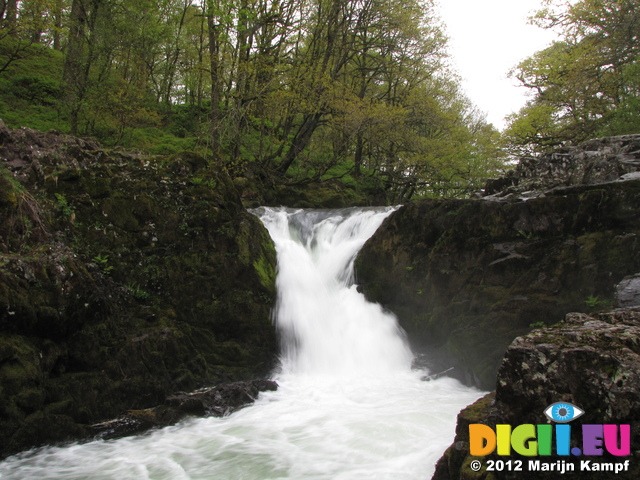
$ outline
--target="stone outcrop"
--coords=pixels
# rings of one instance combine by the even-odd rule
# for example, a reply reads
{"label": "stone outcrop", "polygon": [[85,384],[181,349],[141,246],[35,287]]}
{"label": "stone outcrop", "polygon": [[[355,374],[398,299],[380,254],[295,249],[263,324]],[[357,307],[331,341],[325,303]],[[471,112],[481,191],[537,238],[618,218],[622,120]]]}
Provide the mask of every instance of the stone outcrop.
{"label": "stone outcrop", "polygon": [[382,304],[397,315],[415,350],[430,353],[433,370],[440,371],[455,367],[452,373],[463,380],[488,390],[492,389],[496,371],[505,349],[516,336],[524,334],[540,322],[550,324],[571,311],[595,311],[612,307],[615,301],[616,286],[625,279],[640,272],[640,180],[557,191],[525,202],[490,202],[479,200],[427,200],[407,205],[391,215],[360,253],[356,263],[357,279],[368,297]]}
{"label": "stone outcrop", "polygon": [[640,305],[640,274],[636,274],[624,278],[616,287],[616,302],[621,307],[634,307]]}
{"label": "stone outcrop", "polygon": [[607,137],[588,141],[575,146],[563,147],[539,156],[522,158],[516,167],[502,178],[489,181],[483,193],[484,197],[503,198],[525,193],[534,195],[553,188],[580,185],[592,185],[615,181],[621,178],[625,179],[640,178],[640,135],[624,135],[626,136]]}
{"label": "stone outcrop", "polygon": [[[599,463],[631,461],[629,469],[618,473],[615,478],[634,480],[640,477],[640,345],[640,311],[621,310],[597,315],[569,314],[564,321],[554,326],[535,330],[515,340],[507,350],[498,372],[495,391],[459,413],[455,441],[438,463],[432,480],[473,479],[559,479],[558,472],[530,472],[527,464],[522,472],[496,471],[492,473],[486,471],[487,460],[522,460],[527,463],[529,458],[515,455],[508,457],[491,456],[475,458],[469,455],[469,424],[482,423],[494,428],[498,424],[519,425],[548,423],[544,413],[548,406],[556,402],[568,402],[581,408],[586,413],[570,423],[576,434],[572,436],[572,447],[582,447],[579,436],[582,424],[631,424],[631,456],[615,457],[606,453],[602,456],[534,457],[547,462],[561,460],[577,464],[575,478],[586,479],[614,478],[612,473],[580,471],[579,460],[590,460]],[[484,468],[477,473],[470,469],[471,460],[482,460]]]}
{"label": "stone outcrop", "polygon": [[[619,304],[627,306],[637,298],[637,276],[640,272],[640,179],[626,177],[605,183],[557,186],[557,182],[538,183],[549,188],[530,194],[514,193],[496,194],[491,198],[422,200],[404,206],[390,216],[360,252],[356,264],[357,281],[367,296],[395,313],[416,351],[427,354],[427,362],[434,372],[447,371],[468,383],[492,391],[503,352],[516,336],[525,334],[535,326],[554,323],[572,311],[603,311]],[[639,137],[624,137],[628,150],[622,156],[630,165],[640,154],[636,149]],[[596,158],[582,153],[573,157],[562,157],[568,164]],[[600,179],[609,179],[621,172],[614,173],[601,175]],[[600,140],[603,146],[618,140]],[[541,164],[531,171],[542,171],[545,167]]]}
{"label": "stone outcrop", "polygon": [[206,417],[211,416],[220,417],[228,415],[253,403],[257,399],[260,392],[275,391],[278,387],[277,383],[271,380],[253,380],[219,385],[214,387],[202,389],[192,393],[177,393],[166,398],[164,404],[151,408],[140,410],[130,410],[124,417],[90,426],[98,438],[105,439],[112,439],[141,433],[154,428],[159,428],[173,425],[186,417]]}
{"label": "stone outcrop", "polygon": [[270,372],[276,360],[277,344],[270,314],[275,292],[275,249],[260,221],[244,210],[235,186],[222,170],[192,152],[165,157],[147,157],[102,149],[93,141],[27,129],[9,130],[0,122],[0,433],[0,456],[45,443],[64,441],[92,434],[90,425],[116,417],[128,410],[146,409],[163,403],[168,394],[229,382],[252,379]]}

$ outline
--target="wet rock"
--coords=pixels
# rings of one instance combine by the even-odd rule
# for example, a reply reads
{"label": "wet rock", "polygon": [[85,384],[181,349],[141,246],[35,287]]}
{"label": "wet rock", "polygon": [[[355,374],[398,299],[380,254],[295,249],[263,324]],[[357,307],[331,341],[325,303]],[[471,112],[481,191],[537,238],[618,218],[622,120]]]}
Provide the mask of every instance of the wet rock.
{"label": "wet rock", "polygon": [[626,277],[616,286],[616,296],[617,304],[621,307],[631,307],[640,306],[640,273],[632,276]]}
{"label": "wet rock", "polygon": [[406,205],[392,214],[361,250],[356,261],[357,280],[368,298],[378,302],[396,314],[414,349],[431,357],[431,369],[436,372],[455,367],[451,374],[468,383],[490,390],[505,349],[518,336],[530,331],[532,325],[553,323],[571,311],[597,311],[614,306],[616,287],[623,279],[640,271],[640,181],[630,181],[549,192],[544,197],[518,202],[489,202],[481,200],[426,200]]}
{"label": "wet rock", "polygon": [[[165,157],[131,154],[103,149],[95,141],[28,129],[10,130],[0,124],[0,386],[0,457],[38,445],[76,438],[91,425],[133,410],[143,411],[160,404],[174,391],[192,391],[205,386],[264,377],[276,363],[277,341],[270,314],[275,296],[276,252],[266,230],[257,218],[245,211],[238,193],[228,175],[211,160],[189,152]],[[37,422],[59,426],[54,429],[36,428]]]}
{"label": "wet rock", "polygon": [[131,411],[125,416],[118,419],[93,425],[92,429],[98,438],[105,439],[112,439],[140,433],[153,428],[158,428],[173,425],[188,416],[200,417],[213,416],[219,417],[228,415],[251,404],[257,399],[260,392],[273,391],[277,390],[278,386],[276,382],[268,380],[253,380],[253,381],[226,383],[191,393],[180,393],[167,397],[164,404],[144,410]]}
{"label": "wet rock", "polygon": [[527,333],[533,326],[553,323],[571,311],[602,311],[616,305],[616,285],[624,281],[618,289],[618,300],[627,305],[636,301],[637,279],[631,278],[640,271],[640,180],[616,181],[620,175],[635,167],[635,158],[640,155],[640,135],[594,141],[575,148],[567,148],[537,159],[523,159],[514,174],[501,180],[493,197],[466,199],[428,199],[405,205],[390,216],[359,253],[356,263],[357,281],[368,298],[380,303],[396,314],[415,351],[427,355],[432,372],[446,371],[465,382],[490,390],[505,349],[515,337]]}
{"label": "wet rock", "polygon": [[[620,310],[596,315],[569,314],[564,321],[552,327],[535,330],[527,335],[517,338],[508,348],[498,371],[495,394],[488,395],[460,413],[454,443],[439,461],[433,480],[444,480],[464,478],[527,479],[558,479],[558,473],[497,471],[489,476],[485,469],[475,475],[469,467],[469,442],[468,424],[481,423],[494,427],[498,424],[543,424],[548,423],[543,411],[554,402],[569,402],[584,410],[585,414],[571,423],[573,429],[579,430],[582,424],[631,424],[631,457],[617,458],[605,453],[602,457],[590,457],[593,461],[606,462],[630,460],[631,470],[617,474],[615,478],[636,479],[640,474],[640,400],[637,393],[640,389],[640,311]],[[579,472],[580,479],[603,478],[601,472]],[[493,456],[481,458],[486,467],[486,459],[521,459],[526,462],[527,458],[514,455],[508,458]],[[581,457],[563,457],[567,462],[578,463]],[[552,456],[544,459],[554,462],[560,457]]]}

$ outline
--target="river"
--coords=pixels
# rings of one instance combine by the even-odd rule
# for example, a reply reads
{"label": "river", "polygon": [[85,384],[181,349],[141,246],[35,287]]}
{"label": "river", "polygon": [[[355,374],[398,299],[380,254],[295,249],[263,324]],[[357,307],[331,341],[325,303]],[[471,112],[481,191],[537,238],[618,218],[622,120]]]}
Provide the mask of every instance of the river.
{"label": "river", "polygon": [[274,314],[281,344],[281,365],[272,375],[279,385],[278,391],[263,393],[255,404],[224,418],[190,419],[174,426],[134,437],[40,449],[15,456],[0,463],[0,479],[129,480],[265,480],[270,479],[375,480],[430,479],[436,462],[454,438],[455,419],[459,410],[483,394],[448,377],[429,380],[429,372],[412,368],[413,355],[395,317],[376,304],[367,302],[354,283],[353,261],[360,248],[394,209],[376,208],[333,210],[301,210],[263,207],[254,211],[268,229],[278,250],[277,303]]}

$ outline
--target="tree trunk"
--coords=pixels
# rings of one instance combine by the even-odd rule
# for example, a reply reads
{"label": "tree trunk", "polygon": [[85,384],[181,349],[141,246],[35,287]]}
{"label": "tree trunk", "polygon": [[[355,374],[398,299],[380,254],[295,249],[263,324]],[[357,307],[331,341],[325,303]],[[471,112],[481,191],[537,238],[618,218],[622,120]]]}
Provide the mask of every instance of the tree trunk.
{"label": "tree trunk", "polygon": [[278,168],[279,171],[284,174],[288,170],[295,160],[298,155],[309,145],[312,135],[320,123],[323,115],[322,113],[314,113],[306,116],[291,145],[287,151]]}
{"label": "tree trunk", "polygon": [[354,155],[354,178],[359,178],[361,174],[361,168],[362,162],[364,141],[362,135],[359,131],[357,135],[355,154]]}
{"label": "tree trunk", "polygon": [[209,43],[210,64],[211,78],[211,110],[210,114],[211,128],[211,146],[214,156],[220,155],[220,130],[221,114],[220,110],[221,92],[220,65],[220,61],[219,57],[220,51],[219,39],[220,33],[219,31],[220,27],[216,22],[212,12],[209,12],[208,17]]}
{"label": "tree trunk", "polygon": [[86,37],[85,39],[87,19],[86,10],[83,0],[73,0],[71,8],[69,34],[67,53],[65,60],[63,76],[66,85],[65,100],[70,109],[70,126],[72,135],[77,135],[78,131],[78,123],[81,101],[84,95],[86,84],[84,62]]}
{"label": "tree trunk", "polygon": [[17,17],[17,0],[7,0],[4,2],[4,16],[3,23],[7,28],[9,33],[13,35],[15,32]]}
{"label": "tree trunk", "polygon": [[248,6],[246,0],[241,0],[237,23],[236,71],[236,79],[235,98],[233,104],[233,116],[234,138],[232,139],[230,155],[233,161],[238,161],[240,154],[240,148],[243,132],[245,99],[248,85],[248,64],[250,56],[250,45],[248,39],[249,35],[248,18]]}
{"label": "tree trunk", "polygon": [[54,50],[59,51],[61,50],[61,37],[60,32],[62,28],[63,14],[63,0],[56,0],[54,10],[54,21],[53,42],[53,46]]}

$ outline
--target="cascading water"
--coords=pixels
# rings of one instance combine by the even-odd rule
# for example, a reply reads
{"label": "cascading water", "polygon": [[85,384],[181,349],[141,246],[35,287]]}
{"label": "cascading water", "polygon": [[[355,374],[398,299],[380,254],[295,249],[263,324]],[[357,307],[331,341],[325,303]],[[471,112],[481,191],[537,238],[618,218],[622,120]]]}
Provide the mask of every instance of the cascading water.
{"label": "cascading water", "polygon": [[275,316],[282,343],[282,366],[274,375],[280,386],[277,392],[263,393],[256,404],[224,418],[193,419],[143,436],[43,449],[13,457],[0,464],[0,479],[119,479],[214,480],[319,479],[328,480],[429,479],[436,461],[452,440],[457,411],[477,399],[481,393],[447,378],[424,382],[425,371],[411,370],[412,355],[394,317],[377,305],[368,303],[353,284],[353,258],[392,210],[388,208],[315,211],[263,208],[255,211],[270,232],[278,251],[278,298]]}
{"label": "cascading water", "polygon": [[405,343],[393,317],[384,313],[378,305],[366,302],[353,286],[353,260],[364,243],[377,229],[392,209],[374,209],[343,211],[306,211],[262,209],[258,214],[269,231],[277,247],[279,262],[277,284],[279,295],[275,316],[282,340],[282,370],[284,374],[346,376],[376,376],[405,370],[411,365],[412,355]]}

